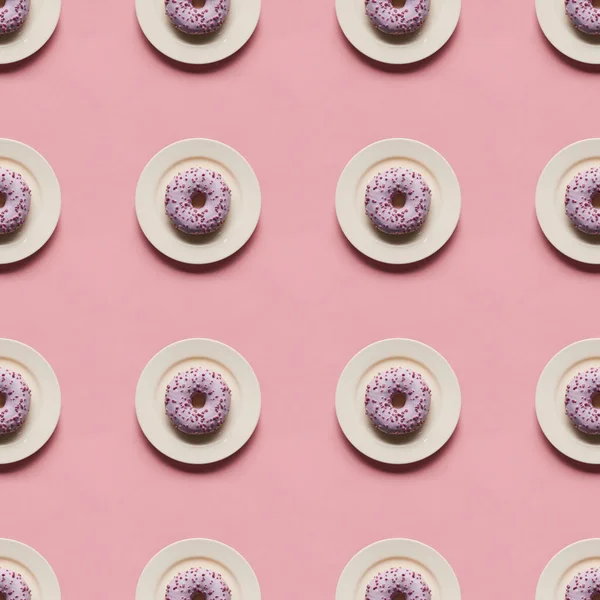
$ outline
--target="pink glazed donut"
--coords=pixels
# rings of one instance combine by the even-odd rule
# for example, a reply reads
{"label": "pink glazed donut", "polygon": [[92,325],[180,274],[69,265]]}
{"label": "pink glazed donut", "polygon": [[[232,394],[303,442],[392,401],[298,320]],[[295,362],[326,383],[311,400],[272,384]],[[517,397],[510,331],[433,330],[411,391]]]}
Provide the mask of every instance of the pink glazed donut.
{"label": "pink glazed donut", "polygon": [[592,168],[586,171],[578,173],[571,181],[566,188],[565,203],[566,213],[576,228],[585,233],[596,235],[600,234],[600,210],[593,206],[592,200],[595,195],[600,192],[600,169],[596,168]]}
{"label": "pink glazed donut", "polygon": [[0,594],[3,594],[7,600],[30,600],[31,596],[31,591],[20,574],[9,570],[0,568]]}
{"label": "pink glazed donut", "polygon": [[565,600],[592,600],[592,598],[600,592],[600,572],[598,568],[593,568],[577,574],[570,582],[566,588]]}
{"label": "pink glazed donut", "polygon": [[600,34],[600,9],[594,7],[591,0],[566,0],[565,4],[566,8],[566,13],[576,28],[585,33],[595,35]]}
{"label": "pink glazed donut", "polygon": [[0,167],[0,193],[4,195],[5,199],[5,204],[0,210],[0,234],[7,234],[15,231],[22,226],[30,210],[31,196],[31,191],[27,184],[20,174]]}
{"label": "pink glazed donut", "polygon": [[[174,177],[166,188],[165,205],[166,213],[176,228],[185,233],[195,235],[212,233],[222,226],[230,210],[231,196],[231,191],[220,174],[209,169],[197,168],[191,168]],[[201,208],[195,208],[192,203],[195,194],[204,194],[206,198],[205,205]]]}
{"label": "pink glazed donut", "polygon": [[[366,387],[365,402],[366,413],[377,429],[388,434],[398,435],[412,433],[422,426],[429,412],[432,392],[420,374],[408,369],[394,367],[376,375]],[[392,403],[393,396],[400,393],[406,395],[406,401],[403,407],[399,408],[394,407]]]}
{"label": "pink glazed donut", "polygon": [[5,399],[4,405],[0,410],[0,436],[14,432],[22,426],[30,409],[31,395],[30,389],[20,374],[0,367],[0,393],[2,393]]}
{"label": "pink glazed donut", "polygon": [[191,0],[165,0],[166,12],[167,15],[175,27],[186,34],[199,35],[212,33],[219,29],[223,24],[228,14],[230,7],[230,0],[207,0],[204,6],[200,8],[195,8]]}
{"label": "pink glazed donut", "polygon": [[0,8],[0,34],[6,34],[15,32],[23,25],[30,9],[30,0],[6,0],[6,2],[2,8]]}
{"label": "pink glazed donut", "polygon": [[579,373],[571,380],[566,389],[565,400],[565,407],[566,413],[576,427],[581,431],[588,434],[600,434],[600,409],[595,408],[592,403],[593,397],[600,392],[600,369],[594,367]]}
{"label": "pink glazed donut", "polygon": [[400,8],[393,7],[392,0],[366,0],[366,13],[376,28],[385,33],[395,35],[406,34],[414,32],[422,26],[430,10],[430,0],[407,0],[404,6]]}
{"label": "pink glazed donut", "polygon": [[[384,233],[396,235],[412,233],[419,229],[424,223],[429,212],[431,201],[431,190],[421,175],[414,171],[402,168],[391,168],[373,178],[366,188],[365,201],[366,214],[377,228]],[[392,202],[394,195],[400,193],[406,195],[405,205],[400,208],[395,208]]]}
{"label": "pink glazed donut", "polygon": [[365,600],[391,600],[401,594],[408,600],[431,600],[431,590],[420,574],[407,569],[399,568],[392,568],[375,576],[366,587]]}
{"label": "pink glazed donut", "polygon": [[219,573],[207,569],[197,568],[192,568],[184,572],[180,573],[171,580],[166,589],[165,600],[192,600],[196,595],[203,594],[207,600],[231,600],[231,591],[230,589]]}
{"label": "pink glazed donut", "polygon": [[[166,413],[176,428],[184,433],[193,435],[213,433],[223,425],[230,409],[231,391],[221,375],[208,369],[192,368],[184,372],[179,373],[171,380],[166,389],[165,401]],[[193,404],[193,397],[198,394],[204,394],[206,399],[203,408],[196,408]]]}

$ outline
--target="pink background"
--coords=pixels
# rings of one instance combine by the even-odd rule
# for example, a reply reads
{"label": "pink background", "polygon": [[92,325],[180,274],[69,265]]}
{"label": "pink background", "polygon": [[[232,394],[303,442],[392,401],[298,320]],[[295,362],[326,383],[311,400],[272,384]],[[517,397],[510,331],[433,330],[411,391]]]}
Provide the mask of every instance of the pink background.
{"label": "pink background", "polygon": [[[0,271],[4,301],[0,316],[0,333],[35,347],[51,362],[61,382],[64,409],[56,435],[44,450],[24,464],[0,470],[0,536],[18,539],[38,549],[54,566],[66,599],[132,598],[141,569],[160,548],[185,537],[214,537],[238,549],[256,569],[265,599],[332,598],[341,569],[361,547],[385,537],[411,537],[433,546],[449,560],[459,577],[465,600],[532,598],[539,575],[549,558],[569,542],[600,535],[593,507],[598,473],[563,459],[547,444],[535,420],[534,395],[538,376],[551,355],[573,341],[598,335],[594,271],[561,258],[545,241],[534,216],[534,191],[541,169],[556,152],[571,142],[600,135],[597,117],[598,74],[563,59],[547,44],[535,20],[533,0],[463,1],[463,14],[455,36],[431,61],[404,69],[383,68],[355,53],[338,28],[332,0],[317,3],[265,0],[258,30],[246,48],[225,64],[196,70],[175,65],[152,49],[137,26],[132,0],[66,1],[56,35],[34,59],[0,71],[4,112],[0,134],[32,145],[52,163],[63,188],[63,214],[54,238],[33,260]],[[387,337],[410,337],[434,346],[453,364],[463,388],[463,411],[458,430],[447,447],[427,463],[401,470],[377,466],[353,451],[337,427],[333,398],[338,377],[349,358],[368,343]],[[256,434],[244,450],[222,465],[198,470],[174,465],[150,448],[138,427],[133,409],[136,379],[151,356],[170,342],[196,336],[215,338],[233,346],[251,362],[263,387],[263,413]],[[254,238],[237,256],[221,265],[196,270],[176,265],[155,252],[139,231],[134,212],[134,192],[139,173],[154,153],[176,140],[195,136],[219,139],[240,151],[254,167],[263,188],[263,214]],[[361,147],[387,137],[411,137],[437,148],[455,168],[463,190],[463,213],[455,237],[433,260],[403,270],[380,267],[356,253],[339,231],[334,212],[335,185],[344,165]],[[203,518],[215,502],[223,509],[224,519]],[[206,308],[223,307],[222,319],[210,320]],[[177,319],[166,307],[178,297]],[[573,515],[574,497],[584,513]]]}

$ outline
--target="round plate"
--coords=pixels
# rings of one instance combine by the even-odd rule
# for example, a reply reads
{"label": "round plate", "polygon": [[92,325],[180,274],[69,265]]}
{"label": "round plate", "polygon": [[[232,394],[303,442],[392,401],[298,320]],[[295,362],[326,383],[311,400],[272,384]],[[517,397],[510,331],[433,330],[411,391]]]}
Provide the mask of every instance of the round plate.
{"label": "round plate", "polygon": [[14,433],[0,436],[0,464],[8,464],[22,460],[32,455],[45,445],[53,433],[57,425],[61,408],[61,394],[59,384],[53,369],[49,364],[38,352],[22,343],[7,339],[0,339],[0,366],[20,373],[28,384],[32,392],[31,407],[24,424]]}
{"label": "round plate", "polygon": [[536,211],[539,224],[550,243],[563,254],[577,261],[590,264],[600,264],[600,237],[583,233],[573,225],[566,213],[565,206],[566,187],[575,175],[590,168],[600,166],[600,139],[588,139],[571,145],[565,148],[552,158],[543,171],[539,179],[536,194]]}
{"label": "round plate", "polygon": [[556,49],[568,57],[583,63],[594,64],[600,64],[600,37],[583,33],[574,26],[566,13],[565,6],[565,0],[536,0],[536,11],[539,24],[545,36]]}
{"label": "round plate", "polygon": [[[461,208],[461,194],[457,178],[447,161],[436,151],[422,143],[406,139],[389,139],[371,145],[359,152],[346,166],[339,180],[336,193],[336,210],[339,223],[346,237],[360,252],[377,261],[390,264],[407,264],[423,260],[437,251],[449,240],[457,225]],[[377,230],[365,212],[365,199],[366,187],[374,176],[392,167],[404,167],[419,172],[425,179],[432,191],[431,209],[424,224],[416,233],[404,235],[389,235]]]}
{"label": "round plate", "polygon": [[[455,429],[460,415],[461,395],[458,380],[450,365],[437,351],[419,342],[407,339],[389,339],[369,345],[351,359],[340,376],[336,392],[336,412],[339,423],[348,440],[362,453],[377,461],[390,464],[407,464],[422,460],[435,453],[448,441]],[[366,386],[375,375],[392,367],[405,367],[421,373],[432,391],[432,398],[430,412],[423,426],[415,433],[395,436],[384,433],[375,428],[366,413],[364,407]]]}
{"label": "round plate", "polygon": [[171,579],[181,572],[193,568],[206,568],[220,573],[232,591],[232,597],[247,600],[260,600],[261,596],[259,584],[255,574],[250,565],[240,554],[228,546],[219,542],[207,539],[189,539],[170,545],[159,552],[146,566],[140,577],[136,592],[136,600],[164,600],[166,588]]}
{"label": "round plate", "polygon": [[0,64],[8,64],[22,60],[32,55],[45,45],[55,30],[59,19],[61,8],[61,0],[32,0],[29,13],[22,27],[12,34],[0,35]]}
{"label": "round plate", "polygon": [[536,593],[536,600],[564,600],[567,586],[574,576],[587,569],[600,567],[600,539],[588,539],[573,544],[565,548],[552,558],[543,571],[538,582]]}
{"label": "round plate", "polygon": [[[177,261],[190,264],[205,264],[220,261],[235,253],[248,241],[255,229],[260,215],[261,203],[260,187],[256,175],[246,160],[235,150],[221,143],[206,139],[189,139],[167,146],[151,159],[141,174],[136,191],[136,211],[139,224],[147,238],[160,252]],[[165,212],[165,197],[166,187],[173,177],[191,167],[203,167],[220,172],[232,191],[231,209],[224,223],[215,233],[203,235],[188,235],[176,229]]]}
{"label": "round plate", "polygon": [[340,26],[350,43],[363,54],[379,62],[391,64],[409,64],[425,59],[433,54],[446,44],[457,26],[461,10],[461,0],[432,1],[429,14],[421,28],[416,33],[395,36],[383,33],[373,26],[365,10],[365,0],[336,0],[336,11]]}
{"label": "round plate", "polygon": [[31,189],[32,193],[30,211],[23,225],[14,233],[0,235],[0,264],[14,263],[30,256],[40,249],[48,240],[54,232],[60,215],[61,205],[61,195],[59,183],[54,172],[49,164],[37,151],[22,143],[7,139],[0,139],[0,167],[8,168],[21,174]]}
{"label": "round plate", "polygon": [[57,578],[49,563],[36,551],[28,546],[19,542],[7,539],[0,539],[0,568],[8,569],[21,574],[23,578],[31,590],[33,598],[48,600],[60,600],[61,594]]}
{"label": "round plate", "polygon": [[245,45],[254,32],[260,16],[261,0],[232,0],[229,13],[224,23],[218,31],[212,34],[194,36],[183,33],[173,26],[165,11],[165,0],[136,0],[136,11],[139,24],[144,34],[153,46],[163,54],[179,62],[190,64],[208,64],[222,60],[232,55]]}
{"label": "round plate", "polygon": [[421,574],[432,591],[432,597],[438,600],[460,600],[461,596],[460,587],[454,571],[446,560],[436,551],[430,547],[419,542],[407,539],[388,539],[373,544],[365,548],[352,558],[343,571],[339,579],[336,592],[336,600],[364,600],[367,586],[371,579],[379,573],[392,568],[406,568]]}
{"label": "round plate", "polygon": [[539,424],[548,440],[557,450],[576,461],[591,464],[600,464],[600,436],[589,435],[579,431],[565,413],[565,395],[567,385],[577,373],[593,367],[600,367],[600,339],[588,339],[568,346],[555,355],[546,366],[539,379],[536,392],[536,411]]}
{"label": "round plate", "polygon": [[[222,343],[207,339],[189,339],[167,346],[152,358],[141,374],[136,391],[136,410],[139,423],[148,440],[162,453],[179,462],[191,464],[208,464],[224,459],[239,450],[248,440],[256,428],[260,414],[261,398],[259,383],[249,363],[236,351]],[[213,434],[193,436],[179,432],[172,424],[165,411],[165,398],[166,386],[176,374],[187,369],[201,366],[220,373],[232,391],[231,408],[223,426]]]}

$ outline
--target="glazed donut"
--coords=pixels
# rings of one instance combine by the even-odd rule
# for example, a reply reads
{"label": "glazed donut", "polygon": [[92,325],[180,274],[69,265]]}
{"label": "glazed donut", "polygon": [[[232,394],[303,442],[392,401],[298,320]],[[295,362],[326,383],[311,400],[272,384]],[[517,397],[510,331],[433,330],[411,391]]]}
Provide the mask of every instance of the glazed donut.
{"label": "glazed donut", "polygon": [[231,591],[227,584],[219,573],[207,569],[199,568],[192,568],[188,570],[180,573],[171,580],[166,589],[165,600],[190,600],[198,594],[203,594],[207,600],[231,600]]}
{"label": "glazed donut", "polygon": [[14,432],[22,426],[29,411],[31,399],[31,391],[30,389],[20,374],[0,367],[0,392],[3,396],[5,400],[4,406],[0,410],[0,436]]}
{"label": "glazed donut", "polygon": [[566,413],[577,429],[588,434],[600,434],[600,409],[595,408],[592,403],[593,397],[600,392],[600,369],[594,367],[579,373],[571,380],[566,389],[565,400],[565,407]]}
{"label": "glazed donut", "polygon": [[[203,434],[212,433],[222,426],[230,410],[231,391],[221,375],[208,369],[192,368],[186,371],[178,373],[167,386],[165,400],[166,413],[177,429],[187,434]],[[197,394],[204,394],[206,398],[205,405],[201,408],[193,407],[193,397]]]}
{"label": "glazed donut", "polygon": [[205,5],[201,8],[195,8],[191,0],[165,0],[166,12],[167,15],[175,27],[181,31],[188,34],[197,35],[212,33],[219,29],[223,24],[228,14],[230,7],[230,0],[206,0]]}
{"label": "glazed donut", "polygon": [[0,194],[3,194],[5,198],[5,204],[0,210],[0,234],[12,233],[22,226],[29,212],[31,199],[31,191],[27,184],[21,175],[15,172],[0,167]]}
{"label": "glazed donut", "polygon": [[[366,387],[365,402],[366,413],[377,429],[385,433],[397,435],[412,433],[422,426],[429,412],[432,392],[420,374],[409,369],[393,367],[376,375]],[[401,408],[394,407],[392,403],[393,396],[400,393],[406,396],[405,405]]]}
{"label": "glazed donut", "polygon": [[571,181],[566,188],[565,203],[566,213],[577,229],[585,233],[597,235],[600,234],[600,210],[593,206],[592,200],[595,195],[600,192],[600,168],[592,168],[586,171],[578,173]]}
{"label": "glazed donut", "polygon": [[366,13],[376,28],[385,33],[395,35],[405,34],[414,32],[422,26],[429,12],[430,6],[430,0],[407,0],[404,6],[400,8],[393,7],[392,0],[366,0]]}
{"label": "glazed donut", "polygon": [[404,568],[392,568],[384,572],[378,574],[371,580],[366,589],[365,600],[391,600],[401,594],[408,600],[431,600],[431,590],[420,574]]}
{"label": "glazed donut", "polygon": [[0,568],[0,594],[3,594],[7,600],[30,600],[32,592],[20,574],[6,569]]}
{"label": "glazed donut", "polygon": [[0,34],[12,33],[18,30],[24,23],[30,9],[30,0],[6,0],[5,4],[0,10]]}
{"label": "glazed donut", "polygon": [[570,582],[566,588],[565,600],[592,600],[592,598],[600,592],[600,570],[597,568],[592,568],[577,574]]}
{"label": "glazed donut", "polygon": [[591,0],[566,0],[565,4],[566,8],[566,13],[576,28],[585,33],[595,35],[600,34],[600,9],[594,7]]}
{"label": "glazed donut", "polygon": [[[431,198],[431,191],[424,179],[419,173],[403,168],[391,168],[373,178],[366,188],[365,203],[366,213],[377,229],[385,233],[395,235],[412,233],[419,229],[424,223],[430,208]],[[406,204],[401,208],[394,207],[392,203],[393,196],[398,193],[406,194]]]}
{"label": "glazed donut", "polygon": [[[174,177],[166,188],[165,205],[166,213],[176,228],[185,233],[194,235],[212,233],[222,226],[229,212],[231,199],[231,191],[220,174],[209,169],[197,168],[191,168]],[[205,205],[201,208],[195,208],[191,202],[195,194],[204,194],[206,198]]]}

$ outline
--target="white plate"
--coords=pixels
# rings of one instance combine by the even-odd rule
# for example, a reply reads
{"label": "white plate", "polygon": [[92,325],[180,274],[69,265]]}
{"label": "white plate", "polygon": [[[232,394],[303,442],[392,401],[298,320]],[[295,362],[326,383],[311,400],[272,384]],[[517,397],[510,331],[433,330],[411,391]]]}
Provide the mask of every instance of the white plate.
{"label": "white plate", "polygon": [[183,33],[173,26],[165,11],[165,0],[136,0],[136,11],[139,24],[146,37],[155,48],[165,55],[179,62],[190,64],[208,64],[222,60],[232,55],[245,45],[252,35],[258,23],[261,7],[261,0],[232,0],[229,13],[224,23],[218,31],[212,34],[194,36]]}
{"label": "white plate", "polygon": [[552,558],[543,571],[538,582],[536,593],[536,600],[565,600],[566,587],[573,577],[579,573],[588,569],[600,567],[600,539],[587,539],[573,544],[565,548]]}
{"label": "white plate", "polygon": [[[260,414],[261,398],[259,383],[249,363],[236,351],[222,343],[207,339],[188,339],[167,346],[152,358],[141,374],[136,391],[136,410],[139,423],[148,440],[162,453],[179,462],[190,464],[208,464],[224,459],[238,451],[248,440],[256,428]],[[178,431],[165,413],[165,398],[166,386],[176,374],[193,367],[204,367],[220,373],[232,391],[231,408],[223,426],[213,434],[193,436]]]}
{"label": "white plate", "polygon": [[[450,365],[437,351],[417,341],[406,339],[388,339],[373,344],[360,351],[346,366],[339,379],[336,392],[336,412],[339,423],[349,442],[362,453],[377,461],[390,464],[408,464],[422,460],[438,451],[448,440],[456,428],[460,414],[461,396],[458,380]],[[365,396],[366,386],[375,375],[392,367],[405,367],[421,373],[432,391],[431,408],[425,423],[418,431],[412,434],[395,436],[386,434],[376,429],[365,412]]]}
{"label": "white plate", "polygon": [[536,211],[539,224],[550,243],[563,254],[577,261],[590,264],[600,264],[600,237],[583,233],[574,226],[566,213],[565,206],[566,187],[573,177],[580,172],[593,167],[600,167],[600,139],[590,139],[571,144],[553,157],[544,169],[539,179],[536,192]]}
{"label": "white plate", "polygon": [[363,54],[379,62],[391,64],[405,64],[417,62],[431,56],[446,44],[457,26],[461,10],[461,0],[432,0],[430,11],[422,27],[416,32],[412,34],[393,36],[379,31],[372,23],[365,11],[365,0],[336,0],[336,11],[340,26],[350,43]]}
{"label": "white plate", "polygon": [[583,33],[574,26],[566,13],[565,6],[565,0],[536,0],[536,11],[539,24],[545,36],[556,49],[568,57],[583,63],[594,64],[600,64],[600,37]]}
{"label": "white plate", "polygon": [[[191,264],[205,264],[219,261],[235,253],[249,240],[257,225],[261,208],[261,193],[257,177],[248,162],[235,150],[219,142],[206,139],[189,139],[167,146],[151,159],[141,174],[136,191],[136,211],[139,224],[150,243],[167,256],[179,262]],[[192,167],[201,167],[220,172],[232,191],[231,208],[225,222],[215,233],[204,235],[188,235],[176,229],[165,212],[165,193],[167,185],[175,175]]]}
{"label": "white plate", "polygon": [[[360,252],[377,261],[390,264],[406,264],[416,262],[426,258],[438,251],[450,238],[458,223],[461,207],[461,195],[459,183],[450,165],[439,153],[422,143],[407,139],[388,139],[371,145],[359,152],[346,166],[339,180],[336,193],[336,210],[339,223],[346,237]],[[392,167],[404,167],[419,172],[425,179],[432,191],[431,209],[424,224],[416,233],[396,236],[379,232],[365,213],[365,199],[366,187],[374,176]]]}
{"label": "white plate", "polygon": [[0,35],[0,64],[8,64],[22,60],[32,55],[45,45],[55,30],[59,19],[61,8],[61,0],[32,0],[29,13],[22,27],[12,34]]}
{"label": "white plate", "polygon": [[446,560],[436,551],[430,547],[419,542],[407,539],[388,539],[373,544],[365,548],[352,558],[343,571],[339,579],[336,592],[336,600],[364,600],[367,586],[371,579],[379,573],[392,568],[406,568],[421,574],[432,591],[432,598],[439,600],[460,600],[461,596],[460,587],[454,571]]}
{"label": "white plate", "polygon": [[207,539],[190,539],[176,543],[165,548],[152,558],[140,576],[136,592],[136,600],[164,600],[166,588],[171,579],[181,572],[193,568],[206,568],[220,573],[232,591],[232,597],[245,600],[260,600],[261,594],[258,580],[250,565],[239,553],[222,543]]}
{"label": "white plate", "polygon": [[0,568],[5,568],[20,573],[31,590],[33,599],[42,600],[60,600],[61,594],[57,578],[51,566],[38,552],[26,545],[19,542],[7,539],[0,539]]}
{"label": "white plate", "polygon": [[577,373],[593,367],[600,367],[600,339],[588,339],[568,346],[555,355],[546,366],[539,379],[536,392],[536,411],[539,424],[548,440],[557,450],[574,460],[590,464],[600,464],[600,436],[589,435],[579,431],[565,413],[565,400],[566,386]]}
{"label": "white plate", "polygon": [[14,433],[0,436],[0,464],[10,464],[24,459],[32,455],[45,445],[54,432],[59,419],[61,407],[61,394],[59,384],[53,369],[49,364],[38,352],[26,345],[19,342],[7,339],[0,339],[0,367],[11,369],[21,374],[32,391],[31,405],[30,410],[23,425]]}
{"label": "white plate", "polygon": [[32,191],[30,211],[23,225],[14,233],[0,235],[0,264],[14,263],[30,256],[40,249],[48,240],[54,232],[60,215],[61,205],[61,195],[59,183],[54,172],[48,162],[36,151],[30,147],[19,142],[7,139],[0,139],[0,167],[8,168],[21,174],[26,181]]}

